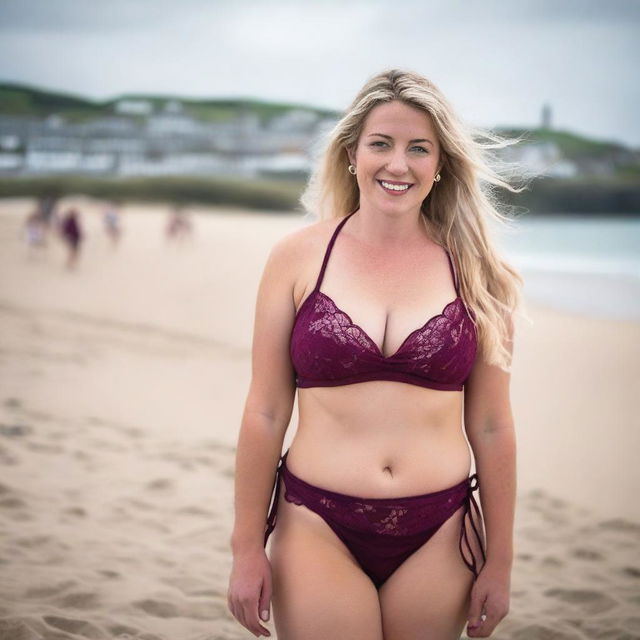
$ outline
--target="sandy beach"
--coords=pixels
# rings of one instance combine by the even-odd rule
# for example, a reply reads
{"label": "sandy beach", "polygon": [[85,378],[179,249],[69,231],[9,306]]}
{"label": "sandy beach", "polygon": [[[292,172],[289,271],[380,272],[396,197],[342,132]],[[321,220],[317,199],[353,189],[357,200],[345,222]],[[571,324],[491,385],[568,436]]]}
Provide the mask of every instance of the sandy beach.
{"label": "sandy beach", "polygon": [[[35,204],[25,198],[0,202],[0,640],[74,639],[233,640],[253,638],[226,610],[226,591],[231,559],[228,543],[231,530],[234,450],[250,374],[250,349],[256,288],[268,251],[278,238],[306,222],[298,215],[192,208],[195,236],[184,243],[168,242],[164,235],[168,206],[126,205],[122,210],[123,239],[112,247],[102,228],[102,204],[77,198],[87,236],[76,270],[64,268],[65,251],[53,236],[45,249],[29,253],[22,238],[22,223]],[[513,595],[510,615],[491,637],[501,640],[640,639],[640,470],[640,424],[633,401],[640,397],[640,322],[587,317],[528,302],[533,324],[517,319],[511,400],[517,429],[519,477]],[[287,443],[295,430],[296,408]]]}

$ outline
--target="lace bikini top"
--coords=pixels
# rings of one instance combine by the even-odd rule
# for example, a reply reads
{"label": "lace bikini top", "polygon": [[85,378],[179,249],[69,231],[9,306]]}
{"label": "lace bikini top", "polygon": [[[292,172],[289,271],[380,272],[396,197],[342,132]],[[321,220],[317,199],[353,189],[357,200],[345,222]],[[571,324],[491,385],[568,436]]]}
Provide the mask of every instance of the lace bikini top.
{"label": "lace bikini top", "polygon": [[459,293],[457,274],[449,252],[447,252],[457,297],[446,305],[443,311],[409,334],[395,353],[386,357],[365,331],[353,322],[348,314],[337,307],[331,298],[319,291],[331,251],[339,232],[355,210],[338,224],[327,247],[316,285],[300,307],[295,317],[290,344],[290,356],[296,375],[296,386],[301,388],[337,386],[375,380],[397,381],[440,390],[461,391],[474,363],[477,349],[477,339],[475,326]]}

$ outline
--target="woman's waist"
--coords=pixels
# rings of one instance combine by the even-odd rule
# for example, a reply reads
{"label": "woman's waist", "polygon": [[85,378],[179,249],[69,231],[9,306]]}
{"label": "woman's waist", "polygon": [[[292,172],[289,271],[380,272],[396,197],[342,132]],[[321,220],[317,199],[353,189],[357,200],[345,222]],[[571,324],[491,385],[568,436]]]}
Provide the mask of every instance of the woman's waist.
{"label": "woman's waist", "polygon": [[297,477],[314,486],[346,495],[374,498],[392,498],[425,494],[439,491],[455,486],[469,477],[471,462],[470,450],[462,432],[416,437],[399,436],[395,438],[337,437],[330,433],[319,433],[311,429],[299,428],[289,450],[286,462],[288,469]]}

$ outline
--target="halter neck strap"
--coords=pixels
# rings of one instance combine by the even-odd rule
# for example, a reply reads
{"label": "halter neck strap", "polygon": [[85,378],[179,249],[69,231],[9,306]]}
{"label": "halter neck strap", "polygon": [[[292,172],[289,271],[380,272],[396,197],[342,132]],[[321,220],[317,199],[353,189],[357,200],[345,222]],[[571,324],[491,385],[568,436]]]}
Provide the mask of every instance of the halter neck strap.
{"label": "halter neck strap", "polygon": [[340,231],[346,222],[358,209],[345,216],[337,226],[334,231],[326,249],[322,265],[314,290],[319,290],[321,285],[331,252],[336,239]]}
{"label": "halter neck strap", "polygon": [[[344,217],[336,227],[326,248],[322,264],[314,290],[316,291],[320,289],[331,253],[337,237],[342,228],[349,218],[355,214],[358,209],[357,209]],[[454,261],[449,250],[445,246],[445,250],[448,259],[456,293],[459,297],[459,283],[458,276]]]}
{"label": "halter neck strap", "polygon": [[449,250],[445,248],[446,253],[448,258],[453,279],[456,292],[457,295],[459,295],[459,284],[458,277],[454,261],[453,260],[451,254]]}

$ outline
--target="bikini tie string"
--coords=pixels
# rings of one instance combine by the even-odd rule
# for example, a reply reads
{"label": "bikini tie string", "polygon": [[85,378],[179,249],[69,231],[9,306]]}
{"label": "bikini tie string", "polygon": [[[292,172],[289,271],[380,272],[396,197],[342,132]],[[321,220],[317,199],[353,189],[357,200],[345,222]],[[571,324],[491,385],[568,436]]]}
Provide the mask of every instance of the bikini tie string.
{"label": "bikini tie string", "polygon": [[[465,522],[468,517],[472,530],[475,535],[482,556],[483,566],[486,561],[486,556],[483,544],[482,538],[474,520],[474,510],[480,527],[482,522],[480,510],[473,494],[479,487],[479,480],[477,474],[473,474],[469,479],[468,489],[460,535],[459,544],[459,549],[466,566],[471,570],[474,575],[474,579],[477,579],[480,570],[473,552],[466,530]],[[468,560],[463,549],[463,540],[467,551],[472,561]]]}
{"label": "bikini tie string", "polygon": [[271,505],[267,519],[264,540],[264,546],[266,546],[269,537],[276,525],[277,517],[278,501],[280,490],[282,475],[282,468],[285,462],[288,452],[288,450],[280,459],[276,472],[274,482],[274,486],[272,490],[272,498]]}

